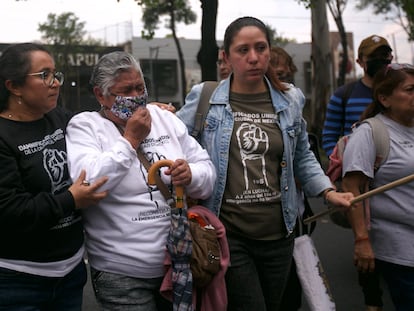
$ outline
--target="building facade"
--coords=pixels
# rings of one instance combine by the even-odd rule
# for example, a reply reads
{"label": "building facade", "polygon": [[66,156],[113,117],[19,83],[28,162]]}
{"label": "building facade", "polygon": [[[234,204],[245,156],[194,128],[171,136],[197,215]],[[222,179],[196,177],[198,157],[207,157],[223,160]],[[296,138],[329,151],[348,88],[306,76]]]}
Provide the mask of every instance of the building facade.
{"label": "building facade", "polygon": [[[201,82],[201,70],[197,60],[197,54],[200,48],[201,41],[192,39],[180,39],[185,65],[186,84],[184,87],[180,78],[178,54],[173,38],[155,38],[151,40],[146,40],[139,37],[133,37],[132,41],[120,46],[76,46],[72,48],[47,46],[55,56],[57,70],[63,71],[65,75],[65,82],[62,88],[59,103],[72,111],[95,110],[100,108],[89,86],[89,80],[93,68],[101,56],[109,52],[120,50],[125,50],[132,53],[140,62],[148,89],[150,101],[157,101],[167,103],[171,102],[178,108],[183,105],[181,95],[183,86],[187,93],[193,85]],[[291,56],[298,70],[295,76],[295,85],[301,89],[310,102],[312,91],[311,43],[289,43],[283,47]],[[337,71],[339,60],[341,56],[341,47],[338,33],[331,33],[331,39],[333,66],[332,70],[333,76],[337,78]],[[355,64],[353,48],[353,35],[348,33],[349,51],[349,57],[350,63]],[[347,80],[355,79],[355,67],[353,66],[347,74]],[[9,44],[0,44],[0,53],[6,48]],[[218,47],[223,42],[217,42]],[[333,87],[337,87],[334,80]]]}

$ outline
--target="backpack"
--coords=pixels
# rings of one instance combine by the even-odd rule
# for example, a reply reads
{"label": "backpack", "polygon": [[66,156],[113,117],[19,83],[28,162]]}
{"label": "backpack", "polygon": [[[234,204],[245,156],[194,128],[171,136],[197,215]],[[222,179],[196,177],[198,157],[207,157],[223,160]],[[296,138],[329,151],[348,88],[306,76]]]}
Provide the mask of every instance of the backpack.
{"label": "backpack", "polygon": [[[374,164],[374,174],[386,160],[388,156],[390,145],[390,141],[388,129],[381,119],[374,117],[372,117],[357,123],[353,126],[354,128],[363,123],[367,123],[371,126],[373,139],[376,151],[376,158]],[[346,145],[352,133],[348,135],[343,136],[339,139],[333,151],[329,157],[329,165],[326,174],[337,188],[337,190],[341,190],[343,155]],[[339,211],[330,214],[330,218],[335,224],[345,228],[352,228],[344,212]]]}

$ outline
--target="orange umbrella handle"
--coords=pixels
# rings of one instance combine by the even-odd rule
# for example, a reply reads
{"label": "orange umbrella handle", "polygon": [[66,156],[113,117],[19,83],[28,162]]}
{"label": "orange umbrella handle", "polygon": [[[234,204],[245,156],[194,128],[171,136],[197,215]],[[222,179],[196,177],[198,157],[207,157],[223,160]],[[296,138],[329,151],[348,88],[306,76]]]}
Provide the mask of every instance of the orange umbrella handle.
{"label": "orange umbrella handle", "polygon": [[[151,165],[148,171],[148,183],[151,185],[156,185],[156,182],[155,175],[160,168],[166,166],[170,168],[173,165],[174,161],[166,159],[164,159],[156,162]],[[182,186],[178,186],[175,190],[176,194],[176,207],[179,208],[183,208],[184,206],[184,189]]]}

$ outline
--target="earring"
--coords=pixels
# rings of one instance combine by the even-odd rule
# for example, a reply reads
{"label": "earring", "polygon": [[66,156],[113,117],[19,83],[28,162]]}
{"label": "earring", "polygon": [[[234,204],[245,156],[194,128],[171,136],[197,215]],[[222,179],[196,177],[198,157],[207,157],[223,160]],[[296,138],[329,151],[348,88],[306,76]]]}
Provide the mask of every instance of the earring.
{"label": "earring", "polygon": [[17,102],[20,106],[22,103],[22,101],[21,97],[18,97]]}

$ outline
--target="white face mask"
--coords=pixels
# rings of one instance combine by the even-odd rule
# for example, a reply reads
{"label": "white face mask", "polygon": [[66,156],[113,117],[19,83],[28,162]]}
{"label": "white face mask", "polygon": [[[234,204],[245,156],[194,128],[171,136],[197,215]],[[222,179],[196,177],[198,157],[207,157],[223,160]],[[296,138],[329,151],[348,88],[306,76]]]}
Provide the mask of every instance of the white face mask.
{"label": "white face mask", "polygon": [[137,96],[120,96],[120,95],[115,97],[115,101],[110,110],[115,116],[123,120],[128,120],[137,109],[142,106],[145,107],[147,103],[148,95],[146,91],[144,94]]}

